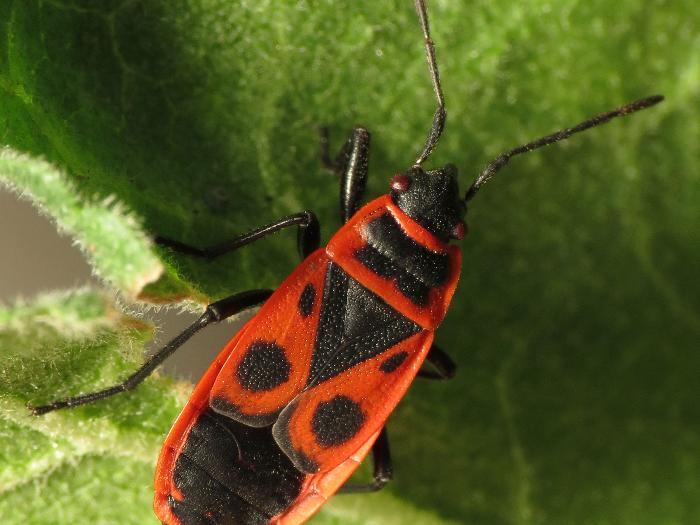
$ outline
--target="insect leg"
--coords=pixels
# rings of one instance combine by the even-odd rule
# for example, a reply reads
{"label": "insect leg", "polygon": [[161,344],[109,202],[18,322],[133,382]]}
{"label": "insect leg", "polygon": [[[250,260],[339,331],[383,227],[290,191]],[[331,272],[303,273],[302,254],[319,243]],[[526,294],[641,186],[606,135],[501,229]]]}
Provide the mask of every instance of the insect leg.
{"label": "insect leg", "polygon": [[164,246],[185,254],[212,259],[229,252],[234,251],[246,245],[254,242],[266,236],[288,227],[298,226],[297,246],[300,253],[304,258],[317,249],[320,244],[320,228],[318,220],[313,212],[307,210],[299,213],[293,214],[219,244],[204,248],[194,247],[181,242],[160,236],[156,236],[154,240],[157,244]]}
{"label": "insect leg", "polygon": [[[372,483],[362,485],[356,484],[345,484],[337,493],[363,493],[380,491],[393,477],[393,472],[387,431],[385,426],[372,447],[372,456],[374,468],[374,479]],[[454,377],[456,365],[449,355],[437,346],[432,345],[425,360],[431,363],[436,370],[419,370],[418,376],[430,379],[445,380]]]}
{"label": "insect leg", "polygon": [[456,371],[456,365],[450,356],[436,345],[432,345],[426,358],[435,370],[419,370],[418,376],[426,379],[445,380],[453,378]]}
{"label": "insect leg", "polygon": [[322,164],[329,170],[340,177],[340,205],[341,219],[345,224],[360,206],[365,189],[368,173],[368,166],[370,139],[370,134],[365,128],[355,127],[335,159],[331,159],[329,152],[329,137],[328,128],[320,128],[320,155]]}
{"label": "insect leg", "polygon": [[123,382],[102,390],[55,401],[49,404],[35,407],[28,405],[33,415],[42,415],[58,409],[73,407],[104,399],[133,389],[145,379],[164,361],[197,332],[213,322],[217,322],[262,303],[272,294],[272,290],[252,290],[237,294],[208,305],[201,317],[158,351],[147,359],[143,365]]}
{"label": "insect leg", "polygon": [[393,471],[391,459],[389,442],[386,427],[384,427],[380,433],[372,448],[373,471],[373,482],[368,484],[346,484],[339,489],[338,493],[362,493],[375,492],[381,490],[393,477]]}

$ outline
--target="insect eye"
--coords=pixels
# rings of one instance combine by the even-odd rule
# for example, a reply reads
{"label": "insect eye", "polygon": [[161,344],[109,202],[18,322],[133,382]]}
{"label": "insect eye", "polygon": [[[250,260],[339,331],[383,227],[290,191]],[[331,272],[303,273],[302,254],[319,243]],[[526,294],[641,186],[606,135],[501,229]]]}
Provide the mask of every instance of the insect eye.
{"label": "insect eye", "polygon": [[454,239],[461,240],[465,237],[468,232],[468,229],[466,225],[462,220],[454,226],[452,230],[451,235]]}
{"label": "insect eye", "polygon": [[390,185],[391,189],[399,193],[404,192],[409,189],[411,184],[411,180],[408,176],[401,174],[397,174],[391,179],[391,183]]}

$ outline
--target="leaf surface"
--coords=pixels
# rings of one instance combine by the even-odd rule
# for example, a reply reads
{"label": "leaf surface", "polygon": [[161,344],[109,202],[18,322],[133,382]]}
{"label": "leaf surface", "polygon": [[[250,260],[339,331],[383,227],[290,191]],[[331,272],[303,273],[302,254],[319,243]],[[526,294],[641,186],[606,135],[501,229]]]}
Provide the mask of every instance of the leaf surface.
{"label": "leaf surface", "polygon": [[[595,1],[459,3],[435,0],[429,6],[449,115],[445,135],[430,164],[457,163],[463,187],[499,152],[653,92],[667,95],[664,104],[513,161],[470,205],[471,234],[463,243],[465,265],[458,293],[437,340],[460,364],[459,376],[448,384],[417,383],[390,421],[397,480],[385,496],[335,498],[315,523],[414,521],[507,525],[568,523],[632,525],[681,524],[700,522],[700,431],[697,395],[700,283],[696,276],[700,252],[700,37],[700,14],[692,1]],[[362,123],[374,134],[368,197],[384,193],[390,176],[410,165],[422,145],[435,107],[411,2],[179,2],[31,0],[2,3],[0,16],[0,140],[35,159],[42,158],[65,173],[84,203],[112,196],[141,222],[146,233],[163,235],[204,247],[289,213],[309,208],[319,213],[325,240],[338,227],[337,182],[318,167],[316,127],[329,124],[335,150],[355,123]],[[160,301],[187,296],[202,302],[248,288],[276,286],[297,262],[293,232],[285,232],[209,264],[160,250],[165,274],[140,292],[140,297]]]}

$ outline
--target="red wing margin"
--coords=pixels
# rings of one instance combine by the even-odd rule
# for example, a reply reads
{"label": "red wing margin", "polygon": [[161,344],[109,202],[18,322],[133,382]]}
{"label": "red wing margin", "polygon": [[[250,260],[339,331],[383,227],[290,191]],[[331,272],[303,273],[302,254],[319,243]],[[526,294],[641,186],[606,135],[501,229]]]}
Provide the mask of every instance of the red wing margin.
{"label": "red wing margin", "polygon": [[273,427],[273,435],[278,444],[299,470],[306,473],[327,472],[343,462],[384,425],[387,418],[403,396],[422,364],[432,343],[433,333],[428,331],[420,331],[385,351],[359,364],[350,369],[303,392],[282,411]]}
{"label": "red wing margin", "polygon": [[304,389],[309,373],[318,321],[328,258],[321,249],[307,258],[280,286],[248,324],[244,334],[232,340],[229,355],[212,388],[210,396],[210,406],[217,412],[250,426],[260,427],[272,424],[281,410]]}

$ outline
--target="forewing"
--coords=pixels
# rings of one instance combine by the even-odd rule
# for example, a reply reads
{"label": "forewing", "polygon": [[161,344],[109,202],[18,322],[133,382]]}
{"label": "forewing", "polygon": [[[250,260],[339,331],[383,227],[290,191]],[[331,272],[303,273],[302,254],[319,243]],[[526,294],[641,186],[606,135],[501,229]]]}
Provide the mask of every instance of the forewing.
{"label": "forewing", "polygon": [[374,434],[383,426],[387,418],[403,396],[424,361],[433,339],[433,333],[429,331],[420,331],[407,339],[399,342],[384,352],[360,363],[351,368],[304,391],[281,412],[273,428],[273,436],[281,448],[301,471],[307,473],[327,472],[340,464],[354,453]]}
{"label": "forewing", "polygon": [[319,316],[327,259],[323,251],[319,250],[307,258],[280,286],[246,326],[245,333],[232,341],[229,357],[218,375],[210,394],[210,405],[216,411],[250,426],[265,426],[273,423],[282,409],[302,391],[307,382]]}

